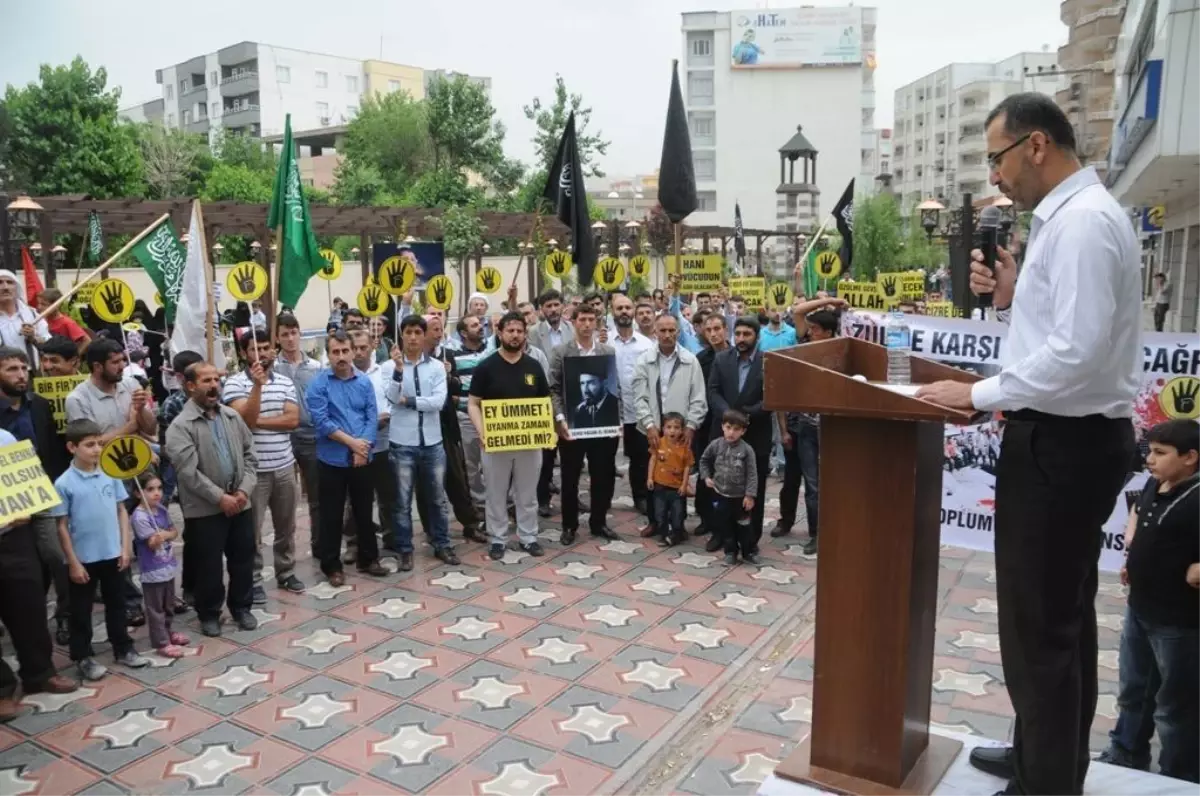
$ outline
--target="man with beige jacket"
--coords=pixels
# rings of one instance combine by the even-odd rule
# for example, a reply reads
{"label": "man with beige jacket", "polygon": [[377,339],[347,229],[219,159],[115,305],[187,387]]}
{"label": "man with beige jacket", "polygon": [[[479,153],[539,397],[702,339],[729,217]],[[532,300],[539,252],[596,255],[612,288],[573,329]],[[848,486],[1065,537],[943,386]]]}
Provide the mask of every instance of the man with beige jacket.
{"label": "man with beige jacket", "polygon": [[[238,629],[246,631],[257,629],[257,621],[251,612],[254,553],[256,548],[250,498],[255,492],[257,466],[252,433],[237,411],[221,404],[220,374],[215,366],[201,362],[188,367],[184,374],[184,387],[190,399],[166,433],[167,454],[177,470],[181,510],[189,527],[186,555],[195,556],[195,606],[203,634],[219,637],[221,604],[225,601]],[[229,583],[227,598],[222,576],[222,558],[228,571]]]}
{"label": "man with beige jacket", "polygon": [[671,412],[679,413],[685,417],[685,440],[690,446],[693,435],[705,420],[708,408],[706,387],[700,363],[694,355],[678,344],[678,322],[672,315],[659,315],[655,323],[656,346],[642,354],[635,364],[633,381],[636,415],[638,428],[647,436],[650,450],[656,450],[664,413]]}

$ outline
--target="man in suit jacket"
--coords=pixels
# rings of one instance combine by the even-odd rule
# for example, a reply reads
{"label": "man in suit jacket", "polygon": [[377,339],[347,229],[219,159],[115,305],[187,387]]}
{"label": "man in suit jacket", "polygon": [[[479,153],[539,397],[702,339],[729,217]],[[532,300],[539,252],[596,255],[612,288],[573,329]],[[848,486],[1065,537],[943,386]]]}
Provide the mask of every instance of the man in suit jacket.
{"label": "man in suit jacket", "polygon": [[[531,349],[536,349],[549,360],[556,348],[574,340],[575,334],[573,325],[562,317],[563,307],[563,296],[558,290],[548,289],[537,298],[537,306],[543,320],[527,329],[527,346]],[[546,518],[552,516],[552,510],[550,506],[551,484],[557,448],[543,449],[542,467],[538,483],[537,492],[539,507],[539,516]],[[515,286],[510,292],[510,306],[514,305],[515,295]]]}
{"label": "man in suit jacket", "polygon": [[[575,338],[555,349],[551,359],[550,376],[550,389],[560,441],[559,446],[562,456],[562,544],[569,545],[575,541],[579,520],[579,481],[583,464],[587,459],[590,485],[590,501],[589,524],[592,537],[618,540],[619,536],[605,525],[606,515],[611,505],[615,484],[615,461],[618,444],[618,436],[574,439],[568,427],[563,399],[564,391],[564,360],[573,357],[600,356],[615,356],[615,349],[595,340],[596,313],[588,304],[581,304],[576,313]],[[618,426],[619,406],[612,414],[613,426]]]}
{"label": "man in suit jacket", "polygon": [[[742,549],[756,552],[763,527],[763,511],[768,471],[768,462],[772,443],[772,413],[764,409],[763,357],[757,346],[760,328],[757,319],[745,315],[734,322],[734,346],[715,355],[708,383],[709,404],[712,411],[712,438],[721,435],[721,421],[725,411],[735,409],[745,414],[751,421],[744,439],[754,451],[758,469],[758,483],[755,504],[752,513],[748,540],[743,540]],[[719,535],[714,527],[713,536]]]}

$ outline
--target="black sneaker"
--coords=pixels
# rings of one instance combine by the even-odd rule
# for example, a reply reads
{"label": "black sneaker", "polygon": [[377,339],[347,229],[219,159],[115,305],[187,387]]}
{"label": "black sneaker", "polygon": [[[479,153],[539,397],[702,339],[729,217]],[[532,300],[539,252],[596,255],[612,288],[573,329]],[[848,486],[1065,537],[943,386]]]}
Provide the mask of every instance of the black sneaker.
{"label": "black sneaker", "polygon": [[200,627],[202,634],[208,637],[219,637],[221,634],[220,620],[216,619],[201,620]]}
{"label": "black sneaker", "polygon": [[814,537],[805,541],[802,546],[801,551],[803,555],[812,556],[817,554],[818,550],[818,539]]}
{"label": "black sneaker", "polygon": [[60,646],[67,646],[70,640],[68,622],[67,618],[60,618],[56,620],[55,642]]}
{"label": "black sneaker", "polygon": [[785,536],[791,533],[791,525],[785,525],[782,520],[776,522],[775,526],[770,530],[769,535],[774,538]]}
{"label": "black sneaker", "polygon": [[655,540],[659,547],[665,548],[669,547],[673,545],[672,541],[665,536],[656,536]]}
{"label": "black sneaker", "polygon": [[737,554],[733,553],[727,553],[724,558],[723,563],[726,566],[733,566],[737,564]]}
{"label": "black sneaker", "polygon": [[711,535],[705,546],[706,552],[715,552],[723,548],[724,544],[723,540],[717,535]]}
{"label": "black sneaker", "polygon": [[505,552],[505,545],[501,544],[491,544],[488,553],[490,559],[497,561],[503,559]]}
{"label": "black sneaker", "polygon": [[759,562],[757,553],[742,553],[742,560],[747,564],[758,566]]}
{"label": "black sneaker", "polygon": [[541,557],[545,555],[545,551],[539,543],[535,541],[527,545],[523,544],[520,545],[520,549],[532,556],[537,557]]}
{"label": "black sneaker", "polygon": [[538,509],[538,513],[539,517],[544,518],[549,518],[553,516],[553,511],[552,507],[548,504],[544,505],[539,505]]}
{"label": "black sneaker", "polygon": [[435,550],[435,556],[446,564],[451,565],[460,565],[461,563],[453,547],[448,546]]}
{"label": "black sneaker", "polygon": [[234,617],[234,621],[240,631],[253,631],[257,629],[259,625],[257,618],[250,612],[245,612]]}
{"label": "black sneaker", "polygon": [[257,605],[267,605],[267,596],[264,588],[261,583],[255,583],[252,589],[252,604]]}
{"label": "black sneaker", "polygon": [[603,526],[590,532],[592,537],[602,538],[609,540],[619,540],[620,536],[610,528],[606,526]]}
{"label": "black sneaker", "polygon": [[704,522],[701,522],[691,534],[695,537],[700,537],[709,534],[709,529]]}
{"label": "black sneaker", "polygon": [[281,578],[277,579],[277,586],[281,589],[294,593],[303,593],[306,589],[306,585],[293,574],[289,574]]}
{"label": "black sneaker", "polygon": [[560,539],[560,544],[564,546],[570,546],[575,543],[577,536],[577,529],[564,529],[561,534]]}

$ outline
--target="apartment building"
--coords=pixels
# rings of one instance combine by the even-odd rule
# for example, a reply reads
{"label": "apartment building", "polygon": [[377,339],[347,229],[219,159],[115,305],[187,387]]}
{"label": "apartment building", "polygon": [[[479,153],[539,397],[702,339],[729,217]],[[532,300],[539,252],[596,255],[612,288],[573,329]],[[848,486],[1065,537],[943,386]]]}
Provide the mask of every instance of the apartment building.
{"label": "apartment building", "polygon": [[1038,91],[1054,97],[1066,79],[1056,65],[1056,54],[1046,51],[1019,53],[996,63],[952,63],[898,89],[895,94],[892,165],[893,189],[907,211],[929,197],[953,201],[964,192],[977,198],[995,195],[998,191],[988,183],[984,123],[988,112],[1006,96],[1025,91]]}
{"label": "apartment building", "polygon": [[1154,271],[1166,272],[1172,293],[1165,330],[1195,333],[1200,312],[1200,113],[1200,54],[1195,43],[1200,40],[1200,0],[1129,0],[1123,15],[1115,56],[1115,123],[1112,129],[1106,183],[1115,198],[1141,219],[1147,298]]}
{"label": "apartment building", "polygon": [[[346,124],[356,115],[364,97],[404,90],[416,99],[422,99],[431,80],[455,74],[444,70],[429,70],[372,59],[361,60],[246,41],[157,70],[156,81],[162,86],[162,121],[166,126],[211,135],[218,129],[259,137],[282,134],[286,115],[291,113],[293,130],[312,130]],[[471,77],[489,89],[491,79]],[[130,109],[132,117],[140,112]]]}
{"label": "apartment building", "polygon": [[864,141],[872,144],[863,148],[862,156],[863,161],[859,180],[856,184],[856,192],[862,194],[871,194],[886,186],[890,186],[892,181],[892,167],[893,147],[892,130],[889,128],[875,129],[870,136],[864,135]]}
{"label": "apartment building", "polygon": [[[876,8],[857,6],[811,7],[683,13],[681,29],[681,80],[687,107],[700,207],[688,220],[691,225],[733,225],[735,203],[740,205],[746,228],[806,231],[832,209],[851,177],[861,184],[873,182],[877,148],[874,87]],[[816,153],[816,167],[800,190],[781,176],[781,149],[794,139],[798,128]],[[803,179],[804,171],[796,165],[796,179]]]}
{"label": "apartment building", "polygon": [[1058,67],[1065,77],[1064,86],[1056,95],[1056,101],[1068,116],[1076,131],[1077,149],[1081,158],[1095,167],[1103,179],[1107,170],[1107,159],[1114,116],[1114,57],[1126,0],[1062,0],[1059,16],[1068,28],[1068,42],[1058,49]]}

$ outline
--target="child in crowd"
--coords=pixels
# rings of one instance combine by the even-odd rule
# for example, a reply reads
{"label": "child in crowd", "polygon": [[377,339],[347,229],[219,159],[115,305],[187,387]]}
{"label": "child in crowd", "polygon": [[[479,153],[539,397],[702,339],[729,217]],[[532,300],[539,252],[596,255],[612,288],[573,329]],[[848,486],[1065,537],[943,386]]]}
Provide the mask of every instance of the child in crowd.
{"label": "child in crowd", "polygon": [[722,415],[722,436],[709,444],[701,456],[698,475],[714,493],[711,515],[714,533],[725,533],[725,565],[730,566],[737,564],[739,551],[745,563],[758,564],[757,551],[749,540],[751,532],[749,514],[754,506],[758,477],[755,454],[748,444],[741,440],[750,422],[744,413],[730,409]]}
{"label": "child in crowd", "polygon": [[1159,767],[1162,775],[1194,782],[1200,781],[1200,688],[1196,672],[1200,669],[1200,537],[1196,520],[1200,507],[1200,426],[1194,420],[1176,419],[1155,426],[1145,434],[1150,448],[1145,462],[1152,476],[1138,499],[1125,530],[1126,565],[1121,572],[1122,581],[1129,587],[1128,603],[1121,640],[1118,703],[1120,711],[1115,727],[1110,733],[1110,747],[1099,756],[1101,762],[1148,770],[1151,756],[1150,741],[1156,727],[1161,744]]}
{"label": "child in crowd", "polygon": [[684,430],[685,418],[677,412],[669,412],[663,415],[663,434],[659,439],[657,448],[650,452],[647,486],[652,492],[651,498],[654,503],[653,515],[656,519],[658,543],[664,547],[677,545],[687,537],[684,528],[684,511],[687,493],[688,479],[695,458],[690,446],[684,440]]}
{"label": "child in crowd", "polygon": [[172,542],[178,538],[178,532],[173,526],[164,502],[163,482],[156,473],[148,472],[142,476],[136,487],[140,503],[131,514],[131,523],[137,551],[147,622],[151,643],[162,657],[177,658],[184,656],[182,648],[191,642],[187,636],[171,630],[175,604],[175,579],[178,568]]}
{"label": "child in crowd", "polygon": [[144,668],[150,661],[136,653],[127,629],[122,574],[130,565],[131,537],[129,518],[123,503],[128,494],[121,482],[105,474],[99,466],[103,446],[101,429],[95,422],[81,419],[70,422],[65,431],[67,447],[73,458],[72,464],[54,483],[62,502],[49,513],[57,518],[59,538],[67,561],[70,584],[69,652],[82,678],[89,681],[99,680],[107,674],[107,669],[95,660],[92,644],[92,609],[97,582],[104,602],[107,633],[117,662],[130,668]]}

